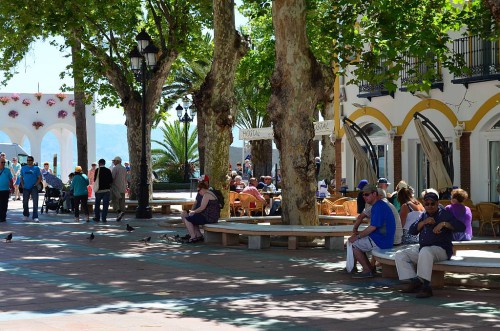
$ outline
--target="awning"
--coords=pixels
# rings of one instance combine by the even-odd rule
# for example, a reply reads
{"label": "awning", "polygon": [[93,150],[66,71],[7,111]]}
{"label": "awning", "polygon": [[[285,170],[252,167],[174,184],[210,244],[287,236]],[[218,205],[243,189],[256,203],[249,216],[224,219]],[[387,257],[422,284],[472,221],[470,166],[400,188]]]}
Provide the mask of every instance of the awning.
{"label": "awning", "polygon": [[367,154],[362,147],[356,138],[354,132],[351,128],[349,124],[346,123],[344,126],[347,141],[348,141],[351,148],[356,159],[355,183],[357,183],[363,179],[369,180],[367,181],[372,184],[376,184],[378,179],[374,169],[371,165],[370,160]]}
{"label": "awning", "polygon": [[426,156],[429,161],[430,167],[430,176],[429,180],[431,188],[436,188],[434,189],[440,190],[452,187],[452,182],[444,164],[442,159],[442,155],[435,143],[430,136],[419,118],[414,119],[417,132],[421,145]]}

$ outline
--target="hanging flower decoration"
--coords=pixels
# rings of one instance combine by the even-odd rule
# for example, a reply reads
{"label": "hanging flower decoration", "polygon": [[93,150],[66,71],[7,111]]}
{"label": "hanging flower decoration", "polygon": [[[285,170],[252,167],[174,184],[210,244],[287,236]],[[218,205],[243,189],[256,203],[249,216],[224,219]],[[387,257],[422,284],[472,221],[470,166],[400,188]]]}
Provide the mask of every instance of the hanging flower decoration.
{"label": "hanging flower decoration", "polygon": [[73,107],[75,106],[75,103],[74,99],[72,99],[68,101],[68,104]]}
{"label": "hanging flower decoration", "polygon": [[38,92],[34,94],[38,101],[39,100],[40,100],[43,94],[40,92]]}
{"label": "hanging flower decoration", "polygon": [[35,121],[32,123],[32,127],[33,125],[37,130],[41,127],[45,125],[40,121]]}
{"label": "hanging flower decoration", "polygon": [[12,93],[11,99],[15,101],[17,101],[21,98],[20,97],[18,93],[14,93],[13,95]]}
{"label": "hanging flower decoration", "polygon": [[56,102],[55,100],[51,98],[52,99],[47,100],[47,102],[46,102],[50,107],[54,105]]}
{"label": "hanging flower decoration", "polygon": [[76,112],[75,110],[72,114],[75,118],[76,116]]}
{"label": "hanging flower decoration", "polygon": [[57,93],[56,96],[60,101],[63,101],[66,97],[66,95],[65,94],[61,92],[62,93]]}
{"label": "hanging flower decoration", "polygon": [[58,118],[60,118],[64,119],[68,114],[65,110],[60,110],[58,113]]}
{"label": "hanging flower decoration", "polygon": [[27,98],[25,99],[23,99],[22,104],[26,105],[24,106],[29,106],[31,104],[31,100]]}
{"label": "hanging flower decoration", "polygon": [[0,102],[4,105],[9,102],[10,98],[9,100],[9,97],[3,96],[4,97],[0,97]]}
{"label": "hanging flower decoration", "polygon": [[11,110],[8,114],[8,116],[12,118],[16,118],[19,114],[17,111],[13,110]]}

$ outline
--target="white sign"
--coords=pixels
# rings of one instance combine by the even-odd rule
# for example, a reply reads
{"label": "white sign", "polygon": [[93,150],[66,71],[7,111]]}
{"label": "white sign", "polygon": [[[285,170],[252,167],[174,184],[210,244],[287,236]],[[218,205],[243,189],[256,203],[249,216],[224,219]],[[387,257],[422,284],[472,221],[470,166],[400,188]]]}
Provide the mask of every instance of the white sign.
{"label": "white sign", "polygon": [[246,141],[255,140],[266,140],[273,139],[273,132],[272,127],[268,127],[264,128],[241,129],[239,131],[239,139],[242,140],[248,140]]}
{"label": "white sign", "polygon": [[[248,141],[253,140],[264,140],[273,139],[273,132],[272,127],[268,127],[264,128],[240,129],[239,132],[239,139]],[[327,120],[325,121],[317,122],[313,122],[315,131],[315,137],[319,137],[325,135],[330,135],[333,133],[334,125],[334,120]]]}

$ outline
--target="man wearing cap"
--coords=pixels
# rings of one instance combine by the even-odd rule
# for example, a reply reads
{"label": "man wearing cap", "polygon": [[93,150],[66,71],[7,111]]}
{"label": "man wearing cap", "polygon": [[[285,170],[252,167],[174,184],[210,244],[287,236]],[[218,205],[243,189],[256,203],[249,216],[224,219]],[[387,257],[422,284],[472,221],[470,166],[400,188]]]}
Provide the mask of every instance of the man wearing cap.
{"label": "man wearing cap", "polygon": [[121,157],[117,156],[113,160],[114,166],[111,171],[113,179],[111,187],[111,200],[113,205],[113,209],[118,213],[116,221],[120,222],[124,215],[125,205],[125,194],[127,186],[127,172],[125,168],[121,163],[122,161]]}
{"label": "man wearing cap", "polygon": [[370,225],[361,232],[352,235],[348,240],[348,246],[351,246],[352,244],[352,257],[348,247],[347,265],[346,267],[347,271],[351,272],[355,261],[359,261],[363,268],[363,272],[353,275],[353,278],[368,278],[373,277],[372,267],[366,253],[377,247],[384,249],[391,248],[393,245],[396,227],[394,215],[391,209],[381,198],[378,194],[378,189],[376,185],[368,184],[363,187],[363,197],[368,204],[372,205],[371,212]]}
{"label": "man wearing cap", "polygon": [[[430,284],[431,280],[433,263],[450,259],[453,253],[453,247],[452,243],[454,230],[460,232],[465,230],[465,225],[454,217],[455,216],[438,203],[439,197],[437,191],[432,189],[428,189],[423,197],[425,210],[417,221],[410,226],[409,233],[412,235],[419,235],[419,246],[413,246],[398,252],[395,255],[395,261],[398,274],[400,280],[410,280],[410,284],[402,293],[417,293],[417,298],[427,298],[433,295]],[[418,266],[415,271],[415,264]]]}
{"label": "man wearing cap", "polygon": [[[98,182],[97,183],[94,188],[96,189],[95,195],[94,222],[107,222],[107,215],[109,206],[110,198],[110,192],[113,179],[111,171],[105,166],[106,162],[103,158],[98,161],[99,166],[94,175],[94,182]],[[103,204],[102,214],[101,211],[101,200]]]}
{"label": "man wearing cap", "polygon": [[39,222],[38,217],[38,186],[42,181],[42,177],[40,169],[38,166],[34,165],[34,156],[27,156],[27,165],[22,166],[21,171],[21,182],[20,184],[23,189],[23,220],[27,221],[29,218],[29,205],[28,205],[30,197],[32,198],[33,202],[33,214],[32,212],[33,221]]}
{"label": "man wearing cap", "polygon": [[76,166],[74,176],[71,182],[70,190],[73,190],[74,204],[74,209],[75,221],[79,223],[79,218],[80,202],[82,205],[82,209],[86,217],[86,221],[89,222],[90,220],[88,206],[88,190],[89,180],[86,174],[82,174],[82,166]]}

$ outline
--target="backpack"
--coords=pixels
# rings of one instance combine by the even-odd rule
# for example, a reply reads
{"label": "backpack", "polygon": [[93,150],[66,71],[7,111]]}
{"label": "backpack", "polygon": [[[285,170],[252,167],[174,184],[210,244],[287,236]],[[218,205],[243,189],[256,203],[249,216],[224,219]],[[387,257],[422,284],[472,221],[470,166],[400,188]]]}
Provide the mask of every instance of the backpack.
{"label": "backpack", "polygon": [[225,204],[224,197],[221,191],[213,188],[211,187],[209,190],[215,195],[218,201],[220,209],[223,209]]}

